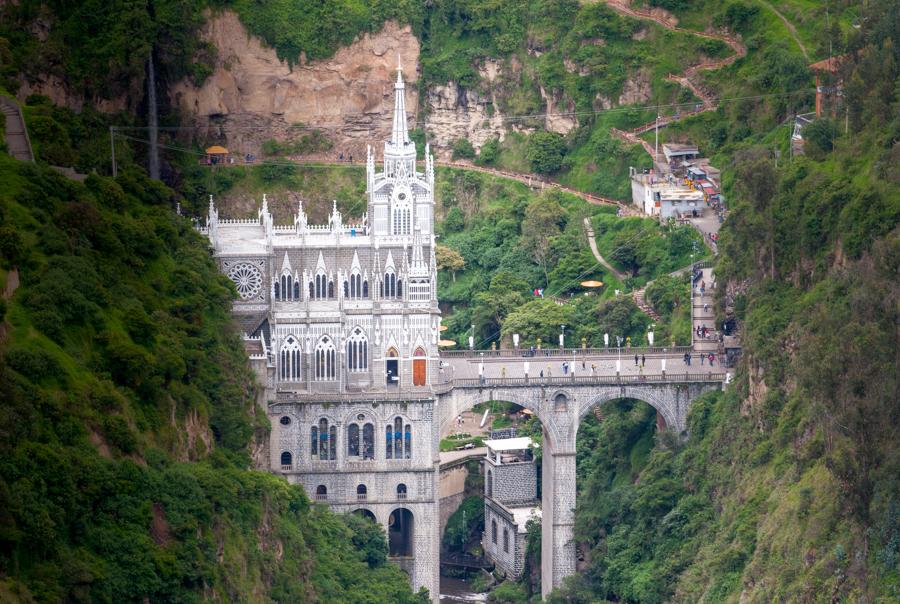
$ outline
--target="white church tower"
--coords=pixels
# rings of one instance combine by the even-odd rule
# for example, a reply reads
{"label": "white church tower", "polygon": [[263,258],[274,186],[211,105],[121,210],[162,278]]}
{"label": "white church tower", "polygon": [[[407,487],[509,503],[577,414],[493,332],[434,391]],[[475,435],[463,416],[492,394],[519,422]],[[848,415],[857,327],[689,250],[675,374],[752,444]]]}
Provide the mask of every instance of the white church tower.
{"label": "white church tower", "polygon": [[402,72],[398,66],[391,136],[384,144],[383,171],[377,172],[371,146],[367,158],[367,212],[356,224],[346,224],[335,201],[326,225],[309,224],[302,200],[290,225],[275,225],[265,195],[257,219],[231,220],[220,218],[212,200],[204,233],[208,234],[221,270],[234,281],[239,294],[233,312],[246,334],[247,349],[264,389],[264,400],[272,426],[269,448],[270,469],[303,486],[310,498],[339,512],[366,514],[385,527],[391,558],[409,572],[414,589],[427,587],[436,602],[439,592],[439,531],[437,477],[438,426],[434,387],[439,378],[438,343],[440,320],[437,298],[434,221],[434,162],[426,145],[424,172],[416,171],[416,146],[409,138]]}

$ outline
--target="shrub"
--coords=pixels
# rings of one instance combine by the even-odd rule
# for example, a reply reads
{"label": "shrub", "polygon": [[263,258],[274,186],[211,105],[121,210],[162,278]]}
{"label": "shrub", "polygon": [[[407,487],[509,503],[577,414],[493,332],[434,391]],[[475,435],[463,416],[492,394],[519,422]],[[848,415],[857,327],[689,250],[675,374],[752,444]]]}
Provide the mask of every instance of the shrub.
{"label": "shrub", "polygon": [[475,157],[475,150],[471,143],[468,139],[462,138],[454,141],[452,148],[452,159],[471,159]]}
{"label": "shrub", "polygon": [[526,156],[530,163],[533,170],[540,174],[553,174],[561,168],[566,151],[565,140],[558,134],[545,131],[539,131],[528,137],[526,152]]}

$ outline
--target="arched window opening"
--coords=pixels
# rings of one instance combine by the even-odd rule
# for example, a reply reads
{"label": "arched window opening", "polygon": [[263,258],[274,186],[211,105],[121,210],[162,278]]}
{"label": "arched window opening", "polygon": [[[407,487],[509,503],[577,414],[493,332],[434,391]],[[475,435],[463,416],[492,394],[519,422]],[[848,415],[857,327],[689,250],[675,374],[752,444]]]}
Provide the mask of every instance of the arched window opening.
{"label": "arched window opening", "polygon": [[316,347],[314,356],[315,360],[315,379],[319,381],[335,380],[335,348],[333,342],[328,336],[324,336],[319,341]]}
{"label": "arched window opening", "polygon": [[412,444],[411,425],[407,423],[405,427],[404,438],[404,458],[409,459],[411,456]]}
{"label": "arched window opening", "polygon": [[316,298],[314,282],[310,280],[309,285],[309,293],[308,298],[311,300]]}
{"label": "arched window opening", "polygon": [[281,381],[297,381],[301,379],[301,355],[300,340],[290,334],[284,341],[279,352],[279,373]]}
{"label": "arched window opening", "polygon": [[360,433],[358,424],[352,423],[348,427],[347,439],[348,451],[348,457],[358,457],[360,454]]}
{"label": "arched window opening", "polygon": [[401,483],[397,485],[396,492],[398,500],[405,500],[407,497],[407,485]]}
{"label": "arched window opening", "polygon": [[336,445],[337,437],[336,426],[330,426],[327,419],[321,418],[317,425],[311,426],[311,457],[321,460],[336,460]]}
{"label": "arched window opening", "polygon": [[315,498],[318,501],[323,501],[327,500],[327,489],[325,485],[318,485],[316,489]]}
{"label": "arched window opening", "polygon": [[293,291],[293,297],[294,299],[299,301],[301,299],[300,288],[300,284],[299,280],[298,280],[294,282]]}
{"label": "arched window opening", "polygon": [[329,299],[333,299],[335,297],[334,282],[329,280],[328,285],[328,297]]}
{"label": "arched window opening", "polygon": [[396,417],[394,423],[394,455],[395,459],[399,459],[403,458],[403,435],[402,431],[403,427],[402,419],[400,417]]}
{"label": "arched window opening", "polygon": [[403,294],[403,284],[402,280],[398,280],[397,282],[396,289],[396,297],[401,298],[402,298]]}
{"label": "arched window opening", "polygon": [[493,482],[492,471],[488,469],[486,480],[486,496],[490,498],[493,496]]}
{"label": "arched window opening", "polygon": [[279,301],[280,297],[280,283],[276,280],[274,284],[274,299]]}
{"label": "arched window opening", "polygon": [[398,508],[391,513],[388,522],[388,535],[389,555],[392,557],[407,557],[412,556],[414,536],[413,515],[410,511],[404,508]]}
{"label": "arched window opening", "polygon": [[347,342],[347,348],[346,353],[348,370],[352,372],[362,372],[368,370],[368,354],[367,356],[368,346],[367,339],[363,331],[357,327],[353,331]]}
{"label": "arched window opening", "polygon": [[491,537],[492,543],[497,544],[497,532],[498,534],[497,528],[497,524],[495,520],[491,520]]}
{"label": "arched window opening", "polygon": [[565,394],[560,393],[555,396],[554,401],[554,412],[563,412],[567,411],[567,398]]}
{"label": "arched window opening", "polygon": [[388,298],[393,298],[398,297],[397,283],[398,283],[396,275],[392,272],[386,272],[384,276],[383,291],[383,297]]}
{"label": "arched window opening", "polygon": [[368,280],[364,280],[362,284],[362,297],[364,298],[368,298],[369,296],[369,284]]}
{"label": "arched window opening", "polygon": [[386,459],[393,459],[393,432],[392,427],[390,424],[386,426]]}
{"label": "arched window opening", "polygon": [[350,298],[351,296],[350,286],[349,282],[345,280],[343,283],[343,294],[345,298]]}
{"label": "arched window opening", "polygon": [[291,418],[288,416],[282,416],[280,419],[280,424],[286,426],[290,425],[291,423]]}
{"label": "arched window opening", "polygon": [[284,299],[290,299],[290,283],[288,279],[287,275],[282,275],[280,280],[281,282],[281,291],[284,292]]}
{"label": "arched window opening", "polygon": [[399,354],[395,348],[392,347],[387,350],[385,366],[386,374],[386,384],[390,387],[398,387],[400,383],[399,364]]}
{"label": "arched window opening", "polygon": [[329,459],[336,460],[336,452],[337,434],[335,426],[331,426],[329,432]]}
{"label": "arched window opening", "polygon": [[503,546],[504,552],[508,553],[509,551],[509,532],[507,528],[503,528]]}
{"label": "arched window opening", "polygon": [[315,299],[324,299],[328,294],[327,288],[328,284],[327,276],[323,273],[319,272],[315,277]]}
{"label": "arched window opening", "polygon": [[281,453],[281,462],[282,470],[288,470],[292,469],[292,454],[287,451]]}
{"label": "arched window opening", "polygon": [[368,423],[363,426],[363,437],[362,456],[364,460],[374,459],[374,424]]}
{"label": "arched window opening", "polygon": [[357,501],[365,501],[367,498],[367,487],[362,484],[358,485],[356,490],[357,496]]}

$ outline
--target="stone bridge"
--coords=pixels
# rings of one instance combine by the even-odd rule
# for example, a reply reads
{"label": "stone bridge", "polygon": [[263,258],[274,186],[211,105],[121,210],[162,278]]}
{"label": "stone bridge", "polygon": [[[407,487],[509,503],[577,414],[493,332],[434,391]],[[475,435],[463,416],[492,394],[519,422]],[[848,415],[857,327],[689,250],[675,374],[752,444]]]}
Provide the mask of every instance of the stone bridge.
{"label": "stone bridge", "polygon": [[721,389],[728,376],[720,367],[699,366],[697,354],[688,366],[683,355],[691,349],[644,349],[615,351],[552,351],[549,356],[521,356],[508,350],[443,354],[441,375],[449,377],[443,385],[436,385],[441,434],[457,415],[479,403],[490,401],[507,401],[529,409],[539,418],[543,428],[542,515],[542,596],[576,571],[576,553],[574,539],[574,512],[576,501],[576,439],[581,419],[595,406],[614,399],[631,398],[643,401],[654,407],[664,419],[666,427],[681,435],[685,433],[687,416],[691,403],[702,394]]}

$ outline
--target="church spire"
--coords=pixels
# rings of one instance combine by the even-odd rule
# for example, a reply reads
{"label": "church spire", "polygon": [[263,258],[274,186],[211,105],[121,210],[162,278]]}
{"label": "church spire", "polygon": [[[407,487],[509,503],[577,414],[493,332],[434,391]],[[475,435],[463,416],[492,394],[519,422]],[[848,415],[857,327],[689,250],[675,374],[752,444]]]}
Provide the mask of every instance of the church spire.
{"label": "church spire", "polygon": [[402,68],[398,57],[397,78],[394,89],[395,91],[395,105],[393,117],[393,125],[390,143],[400,150],[411,143],[408,133],[407,124],[407,117],[405,105],[405,86],[402,76]]}

